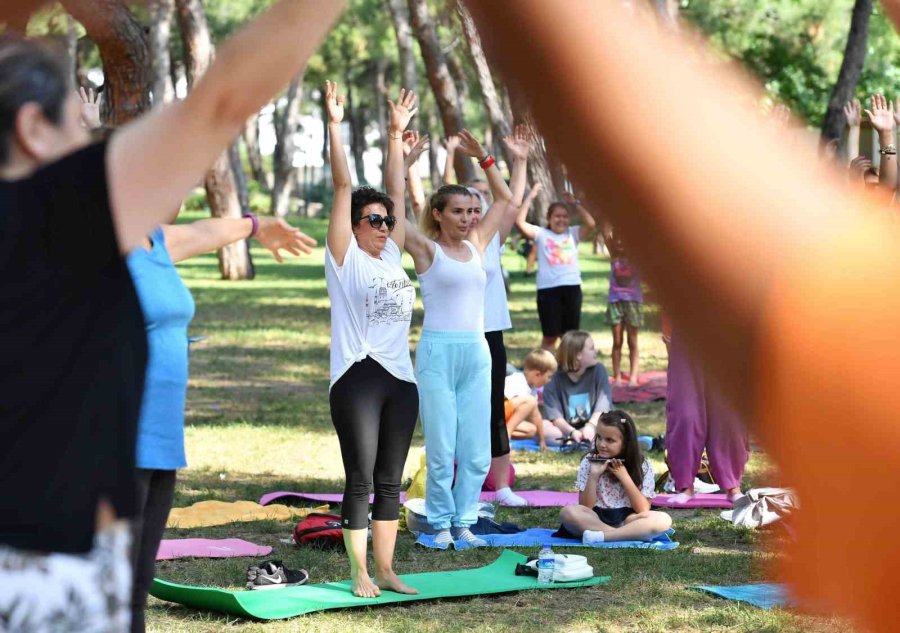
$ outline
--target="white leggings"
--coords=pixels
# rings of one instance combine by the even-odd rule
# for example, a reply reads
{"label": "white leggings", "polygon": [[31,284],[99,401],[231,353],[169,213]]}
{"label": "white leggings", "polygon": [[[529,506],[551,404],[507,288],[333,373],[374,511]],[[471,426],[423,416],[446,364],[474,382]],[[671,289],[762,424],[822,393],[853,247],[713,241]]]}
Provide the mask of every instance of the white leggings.
{"label": "white leggings", "polygon": [[105,633],[126,633],[130,627],[131,566],[129,556],[130,533],[124,521],[96,533],[93,550],[85,554],[68,554],[35,552],[0,545],[0,633],[52,632]]}

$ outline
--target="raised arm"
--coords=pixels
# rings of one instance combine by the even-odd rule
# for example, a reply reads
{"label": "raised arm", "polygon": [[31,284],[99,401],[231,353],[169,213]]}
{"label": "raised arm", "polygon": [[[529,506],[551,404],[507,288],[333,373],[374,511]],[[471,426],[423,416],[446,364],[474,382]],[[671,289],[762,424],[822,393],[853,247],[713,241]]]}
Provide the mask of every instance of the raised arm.
{"label": "raised arm", "polygon": [[394,203],[395,226],[391,233],[391,238],[402,252],[404,245],[406,230],[405,197],[404,198],[406,168],[404,159],[403,134],[411,119],[418,110],[415,106],[416,96],[412,91],[401,89],[397,103],[388,99],[389,111],[389,123],[387,156],[385,172],[385,182],[387,193]]}
{"label": "raised arm", "polygon": [[341,140],[340,126],[344,116],[344,95],[338,95],[337,84],[326,80],[326,92],[325,103],[328,120],[329,154],[333,185],[333,201],[326,239],[330,253],[338,265],[342,265],[352,237],[351,208],[352,182],[346,155]]}
{"label": "raised arm", "polygon": [[210,166],[242,128],[247,118],[264,106],[278,90],[302,69],[345,6],[343,0],[282,0],[235,35],[219,49],[216,59],[185,100],[159,107],[113,133],[107,149],[109,192],[120,250],[128,252],[165,219],[199,181]]}
{"label": "raised arm", "polygon": [[418,219],[425,207],[425,196],[421,180],[418,173],[417,165],[420,155],[429,148],[429,138],[427,134],[420,137],[417,131],[406,130],[403,135],[404,168],[405,166],[407,191],[413,211],[414,216]]}
{"label": "raised arm", "polygon": [[596,222],[593,216],[583,204],[581,200],[576,198],[572,192],[564,191],[562,194],[563,199],[570,207],[575,209],[580,218],[579,236],[579,240],[584,241],[591,235],[596,227]]}
{"label": "raised arm", "polygon": [[172,261],[176,263],[197,255],[216,250],[239,240],[255,237],[259,243],[270,251],[279,263],[284,262],[279,250],[283,249],[294,255],[310,254],[312,248],[316,245],[316,241],[280,218],[268,217],[255,218],[245,217],[240,219],[234,218],[211,218],[185,224],[171,225],[163,225],[166,246]]}
{"label": "raised arm", "polygon": [[454,167],[455,153],[460,144],[460,137],[456,135],[450,135],[445,142],[445,146],[447,154],[442,179],[442,184],[455,184],[456,180]]}
{"label": "raised arm", "polygon": [[896,189],[898,176],[897,165],[897,148],[894,142],[895,116],[893,104],[882,95],[872,95],[870,102],[871,109],[864,110],[873,128],[877,133],[879,141],[881,157],[879,176],[879,184],[884,190],[892,192]]}
{"label": "raised arm", "polygon": [[527,221],[527,215],[534,200],[542,189],[541,183],[536,183],[529,192],[518,209],[517,215],[515,219],[515,225],[521,234],[526,238],[532,240],[536,239],[537,234],[539,227]]}
{"label": "raised arm", "polygon": [[852,160],[858,155],[859,149],[861,118],[862,108],[859,99],[855,99],[846,103],[843,109],[844,116],[848,127],[848,137],[845,149],[844,164],[849,165]]}
{"label": "raised arm", "polygon": [[485,173],[492,192],[493,201],[489,209],[484,212],[481,220],[474,230],[469,234],[469,238],[482,253],[488,243],[500,227],[503,215],[506,210],[512,196],[509,188],[504,180],[494,157],[488,153],[484,146],[465,128],[460,134],[459,150],[467,155],[478,159],[480,165]]}
{"label": "raised arm", "polygon": [[527,167],[527,159],[533,148],[533,137],[526,125],[519,125],[513,134],[504,139],[509,154],[513,161],[511,171],[509,188],[511,199],[503,213],[498,233],[501,242],[505,241],[516,221],[523,198],[526,183]]}

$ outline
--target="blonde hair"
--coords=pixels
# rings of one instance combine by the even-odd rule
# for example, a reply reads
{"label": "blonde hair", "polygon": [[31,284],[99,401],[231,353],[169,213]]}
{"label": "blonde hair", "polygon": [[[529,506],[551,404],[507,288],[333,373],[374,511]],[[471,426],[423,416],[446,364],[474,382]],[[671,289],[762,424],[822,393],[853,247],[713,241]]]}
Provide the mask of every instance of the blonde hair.
{"label": "blonde hair", "polygon": [[467,187],[460,185],[452,185],[444,185],[434,192],[429,200],[428,208],[422,212],[419,218],[419,228],[429,239],[436,240],[440,237],[440,226],[433,216],[434,209],[443,212],[449,202],[450,197],[454,195],[473,196]]}
{"label": "blonde hair", "polygon": [[536,370],[543,374],[549,372],[556,372],[558,365],[557,360],[550,351],[543,349],[536,349],[529,352],[523,359],[523,368],[525,371]]}
{"label": "blonde hair", "polygon": [[563,335],[557,350],[557,359],[559,367],[562,371],[569,372],[577,372],[580,368],[578,362],[578,356],[583,349],[586,341],[592,337],[588,332],[577,330],[572,330]]}

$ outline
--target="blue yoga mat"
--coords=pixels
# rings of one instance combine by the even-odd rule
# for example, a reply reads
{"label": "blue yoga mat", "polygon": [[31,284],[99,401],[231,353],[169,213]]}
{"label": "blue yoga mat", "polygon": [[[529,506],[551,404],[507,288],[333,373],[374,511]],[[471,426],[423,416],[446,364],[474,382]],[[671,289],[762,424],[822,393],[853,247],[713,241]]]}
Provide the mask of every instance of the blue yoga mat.
{"label": "blue yoga mat", "polygon": [[[579,540],[561,538],[551,536],[556,530],[541,528],[532,528],[516,534],[501,534],[479,535],[479,537],[488,542],[488,547],[538,547],[544,544],[549,544],[553,547],[588,547]],[[606,542],[591,546],[598,548],[637,548],[663,550],[670,550],[676,548],[679,544],[670,538],[674,531],[670,529],[667,533],[660,535],[649,541],[632,541]],[[434,544],[435,535],[422,534],[417,538],[416,543],[429,548],[439,549]],[[472,547],[462,541],[457,541],[455,546],[458,551]]]}
{"label": "blue yoga mat", "polygon": [[[510,439],[510,448],[513,450],[536,452],[540,452],[539,441],[535,438],[528,439]],[[560,451],[560,446],[557,442],[549,441],[547,443],[547,450],[552,451]]]}
{"label": "blue yoga mat", "polygon": [[764,609],[770,609],[776,607],[784,607],[791,606],[793,602],[785,585],[772,583],[755,584],[734,586],[697,586],[692,588],[710,593],[726,599],[745,602]]}

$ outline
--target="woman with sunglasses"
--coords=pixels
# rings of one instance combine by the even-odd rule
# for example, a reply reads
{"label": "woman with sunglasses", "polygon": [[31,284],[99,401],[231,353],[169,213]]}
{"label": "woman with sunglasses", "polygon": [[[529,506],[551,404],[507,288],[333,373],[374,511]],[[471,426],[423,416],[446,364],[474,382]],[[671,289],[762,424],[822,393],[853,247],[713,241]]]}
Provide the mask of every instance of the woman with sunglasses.
{"label": "woman with sunglasses", "polygon": [[[402,134],[415,112],[415,95],[402,89],[397,104],[390,102],[390,122],[385,179],[389,195],[365,186],[352,192],[350,173],[341,138],[341,124],[344,114],[344,97],[337,94],[337,84],[326,81],[326,101],[334,198],[327,236],[325,271],[331,306],[331,359],[330,404],[332,420],[339,439],[346,478],[342,516],[344,542],[350,563],[353,594],[362,597],[377,597],[383,589],[409,594],[418,593],[401,581],[392,569],[399,513],[399,495],[403,468],[417,420],[418,394],[409,352],[408,337],[416,291],[400,262],[405,234]],[[368,498],[374,483],[372,534],[375,574],[374,583],[367,572]]]}

